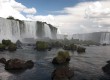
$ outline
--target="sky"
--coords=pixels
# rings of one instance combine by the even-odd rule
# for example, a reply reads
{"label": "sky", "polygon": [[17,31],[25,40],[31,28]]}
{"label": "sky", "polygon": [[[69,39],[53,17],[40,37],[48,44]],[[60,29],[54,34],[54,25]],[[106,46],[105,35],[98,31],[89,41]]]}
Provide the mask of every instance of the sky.
{"label": "sky", "polygon": [[110,31],[110,0],[0,0],[0,17],[7,18],[8,16],[12,16],[15,18],[23,20],[36,21],[41,21],[46,22],[55,26],[58,28],[60,34],[69,34],[86,33],[93,32],[106,31]]}

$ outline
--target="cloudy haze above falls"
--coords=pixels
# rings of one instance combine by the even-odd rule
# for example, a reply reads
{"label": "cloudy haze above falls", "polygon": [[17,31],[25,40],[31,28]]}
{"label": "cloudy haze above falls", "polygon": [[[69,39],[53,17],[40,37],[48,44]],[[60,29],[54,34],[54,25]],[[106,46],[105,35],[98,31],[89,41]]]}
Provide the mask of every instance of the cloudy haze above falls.
{"label": "cloudy haze above falls", "polygon": [[19,19],[24,20],[30,20],[34,21],[34,20],[46,22],[54,25],[59,28],[62,34],[67,34],[84,33],[92,32],[103,31],[110,31],[110,0],[0,0],[0,17],[8,18],[6,17],[11,16],[12,16]]}

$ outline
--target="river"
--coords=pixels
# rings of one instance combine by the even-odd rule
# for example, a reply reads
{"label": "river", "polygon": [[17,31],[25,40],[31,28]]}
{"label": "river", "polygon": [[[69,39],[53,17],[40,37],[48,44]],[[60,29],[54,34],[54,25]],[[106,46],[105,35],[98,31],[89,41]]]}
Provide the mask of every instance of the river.
{"label": "river", "polygon": [[[0,58],[5,57],[7,60],[13,58],[18,58],[24,60],[33,60],[35,64],[33,68],[20,73],[11,73],[7,71],[4,69],[4,65],[0,63],[0,79],[3,80],[51,80],[51,74],[55,68],[52,64],[51,62],[53,58],[54,57],[55,57],[57,52],[62,49],[52,49],[51,51],[39,52],[30,48],[26,49],[19,49],[15,52],[10,52],[6,51],[4,52],[0,52]],[[72,80],[110,80],[109,76],[105,75],[102,70],[101,68],[105,65],[106,65],[106,61],[110,60],[110,46],[92,46],[90,47],[86,47],[86,53],[82,53],[78,54],[77,52],[70,52],[71,58],[71,62],[70,60],[69,66],[74,69],[74,72],[75,74]]]}

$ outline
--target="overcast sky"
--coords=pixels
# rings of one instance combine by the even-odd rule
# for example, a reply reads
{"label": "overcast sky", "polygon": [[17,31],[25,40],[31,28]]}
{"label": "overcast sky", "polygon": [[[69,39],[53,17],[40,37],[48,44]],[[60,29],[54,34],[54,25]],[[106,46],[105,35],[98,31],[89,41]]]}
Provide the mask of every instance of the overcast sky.
{"label": "overcast sky", "polygon": [[43,21],[54,25],[59,28],[60,32],[60,33],[65,34],[83,33],[89,32],[104,31],[110,31],[110,0],[0,0],[0,17],[4,17],[5,18],[9,16],[12,16],[19,19],[24,20],[32,20]]}

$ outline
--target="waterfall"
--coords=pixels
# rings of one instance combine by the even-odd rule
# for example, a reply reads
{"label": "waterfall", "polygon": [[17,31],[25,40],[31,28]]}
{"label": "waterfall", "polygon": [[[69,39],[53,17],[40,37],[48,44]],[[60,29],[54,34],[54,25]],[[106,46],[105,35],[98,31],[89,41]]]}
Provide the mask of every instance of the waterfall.
{"label": "waterfall", "polygon": [[100,43],[103,44],[110,44],[110,33],[102,33],[101,35],[101,39]]}
{"label": "waterfall", "polygon": [[92,32],[94,33],[90,33],[78,34],[73,34],[73,39],[86,40],[88,40],[96,42],[102,44],[110,44],[110,32]]}
{"label": "waterfall", "polygon": [[58,27],[57,34],[61,34],[61,32],[59,28]]}
{"label": "waterfall", "polygon": [[14,42],[18,41],[16,40],[21,40],[21,41],[26,38],[30,39],[29,38],[37,39],[41,38],[40,39],[48,38],[47,37],[52,39],[53,38],[57,39],[55,37],[57,34],[57,28],[56,28],[53,26],[51,25],[50,27],[50,24],[42,23],[44,22],[29,21],[12,20],[8,19],[0,18],[0,42],[4,39],[9,39],[13,41]]}
{"label": "waterfall", "polygon": [[18,39],[20,39],[20,35],[19,22],[12,20],[0,19],[0,38],[1,36],[0,41],[3,39],[12,39],[10,40],[14,41]]}
{"label": "waterfall", "polygon": [[23,37],[28,38],[36,38],[36,33],[37,27],[36,26],[36,22],[32,21],[34,22],[26,21],[24,22],[25,26],[25,31],[24,35],[26,35]]}
{"label": "waterfall", "polygon": [[46,24],[44,24],[45,36],[45,37],[50,38],[52,38],[51,30],[50,27]]}

